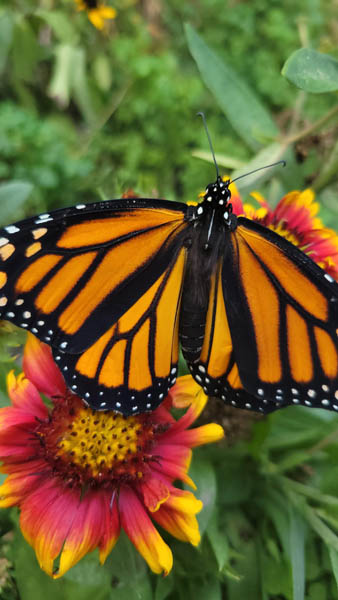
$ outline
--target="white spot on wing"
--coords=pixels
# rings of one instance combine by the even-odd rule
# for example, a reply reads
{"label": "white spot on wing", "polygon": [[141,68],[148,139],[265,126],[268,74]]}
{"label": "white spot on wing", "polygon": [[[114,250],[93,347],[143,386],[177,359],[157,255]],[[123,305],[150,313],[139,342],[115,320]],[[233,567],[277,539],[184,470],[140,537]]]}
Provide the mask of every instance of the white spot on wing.
{"label": "white spot on wing", "polygon": [[10,226],[5,227],[6,232],[10,234],[12,234],[20,231],[20,229],[14,225],[10,225]]}

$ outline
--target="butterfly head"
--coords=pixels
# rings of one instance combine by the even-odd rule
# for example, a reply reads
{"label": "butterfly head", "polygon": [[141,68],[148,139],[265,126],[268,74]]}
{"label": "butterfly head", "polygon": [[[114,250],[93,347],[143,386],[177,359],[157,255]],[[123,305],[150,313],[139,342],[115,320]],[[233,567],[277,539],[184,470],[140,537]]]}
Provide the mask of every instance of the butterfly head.
{"label": "butterfly head", "polygon": [[203,205],[205,202],[205,208],[210,207],[214,209],[218,207],[225,208],[231,198],[231,193],[229,187],[230,180],[224,182],[219,176],[216,181],[208,185],[205,192],[203,199]]}
{"label": "butterfly head", "polygon": [[217,215],[216,220],[225,224],[232,230],[236,228],[237,224],[237,217],[232,213],[231,194],[229,188],[230,180],[225,181],[219,176],[215,182],[208,185],[206,188],[203,200],[197,213],[201,215],[211,213]]}

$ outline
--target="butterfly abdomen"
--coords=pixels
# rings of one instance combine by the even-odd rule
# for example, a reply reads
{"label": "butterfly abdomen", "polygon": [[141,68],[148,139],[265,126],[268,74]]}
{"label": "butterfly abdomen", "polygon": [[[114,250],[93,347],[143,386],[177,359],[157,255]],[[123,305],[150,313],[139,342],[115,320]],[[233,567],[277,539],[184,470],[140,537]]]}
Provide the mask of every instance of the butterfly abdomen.
{"label": "butterfly abdomen", "polygon": [[193,363],[199,359],[202,348],[205,333],[206,321],[210,292],[211,276],[215,273],[220,257],[224,252],[225,240],[225,233],[224,226],[214,228],[208,247],[205,247],[208,221],[202,222],[199,227],[193,230],[190,240],[191,244],[189,249],[185,275],[180,316],[179,334],[184,358],[189,363]]}

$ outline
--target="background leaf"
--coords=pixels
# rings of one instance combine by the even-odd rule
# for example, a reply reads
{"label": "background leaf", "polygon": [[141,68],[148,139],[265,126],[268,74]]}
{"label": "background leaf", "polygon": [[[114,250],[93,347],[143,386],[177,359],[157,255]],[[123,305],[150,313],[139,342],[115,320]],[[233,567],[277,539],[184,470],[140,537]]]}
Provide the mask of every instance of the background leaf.
{"label": "background leaf", "polygon": [[333,57],[308,48],[303,48],[296,51],[288,58],[283,67],[282,74],[290,81],[299,88],[315,94],[336,91],[338,90],[338,61]]}
{"label": "background leaf", "polygon": [[0,218],[3,225],[7,224],[12,220],[17,219],[21,212],[22,215],[24,204],[32,191],[33,187],[31,183],[23,181],[13,181],[0,184]]}
{"label": "background leaf", "polygon": [[251,89],[225,62],[220,60],[216,53],[212,51],[190,25],[186,25],[185,30],[190,51],[197,64],[203,79],[232,125],[238,133],[253,150],[257,149],[262,141],[274,138],[278,133],[278,129],[267,111]]}

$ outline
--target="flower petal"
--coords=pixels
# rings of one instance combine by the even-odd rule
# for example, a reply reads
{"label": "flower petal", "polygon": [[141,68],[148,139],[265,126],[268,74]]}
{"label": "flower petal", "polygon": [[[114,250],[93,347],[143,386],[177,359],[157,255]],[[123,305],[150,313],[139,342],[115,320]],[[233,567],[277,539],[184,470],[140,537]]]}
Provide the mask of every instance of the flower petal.
{"label": "flower petal", "polygon": [[60,553],[73,522],[77,515],[80,497],[79,492],[71,489],[62,487],[55,479],[44,484],[24,501],[21,507],[22,508],[20,522],[21,529],[26,539],[33,547],[35,551],[41,568],[49,575],[53,576],[54,566],[54,562]]}
{"label": "flower petal", "polygon": [[223,428],[219,425],[214,423],[210,423],[196,428],[187,430],[180,433],[179,436],[180,443],[187,445],[190,447],[194,447],[221,440],[225,436]]}
{"label": "flower petal", "polygon": [[66,393],[66,386],[64,380],[53,359],[51,349],[47,345],[42,343],[32,334],[28,333],[27,341],[24,352],[23,363],[23,369],[27,378],[35,385],[38,390],[49,397],[58,396],[64,396]]}
{"label": "flower petal", "polygon": [[140,483],[139,487],[142,493],[144,502],[147,508],[152,512],[157,511],[161,504],[166,501],[169,497],[169,491],[167,485],[157,477],[151,477]]}
{"label": "flower petal", "polygon": [[47,408],[43,403],[37,389],[31,381],[22,373],[15,377],[13,369],[7,376],[7,385],[8,393],[15,408],[20,408],[22,412],[27,412],[32,414],[34,418],[43,419],[47,418],[48,414]]}
{"label": "flower petal", "polygon": [[147,562],[152,571],[156,573],[164,572],[165,576],[169,573],[172,567],[173,559],[170,548],[165,543],[147,515],[141,503],[134,492],[126,486],[123,486],[120,491],[119,500],[119,506],[121,518],[121,525],[134,545]]}
{"label": "flower petal", "polygon": [[100,560],[101,564],[103,564],[119,537],[120,533],[120,521],[119,517],[117,497],[114,491],[114,498],[109,497],[109,502],[104,504],[105,512],[103,518],[105,522],[103,534],[99,544],[100,552]]}
{"label": "flower petal", "polygon": [[201,388],[191,375],[187,374],[178,378],[174,386],[170,390],[168,395],[171,397],[173,406],[176,408],[185,408],[191,405],[194,401],[200,392]]}
{"label": "flower petal", "polygon": [[195,516],[202,509],[203,503],[194,496],[191,492],[181,490],[171,487],[170,496],[167,502],[160,507],[158,511],[152,517],[165,529],[178,539],[188,542],[196,546],[200,541],[200,536],[198,522]]}
{"label": "flower petal", "polygon": [[110,537],[108,537],[108,531],[105,529],[109,521],[110,506],[109,508],[110,499],[109,494],[104,490],[91,490],[85,494],[78,505],[76,515],[65,541],[60,558],[60,563],[58,571],[54,574],[54,578],[59,578],[82,558],[86,554],[95,549],[106,536],[103,546],[101,557],[105,558],[107,552],[117,540],[120,531],[116,527],[116,514],[114,514],[113,521],[109,524],[114,526],[114,530],[110,525]]}

